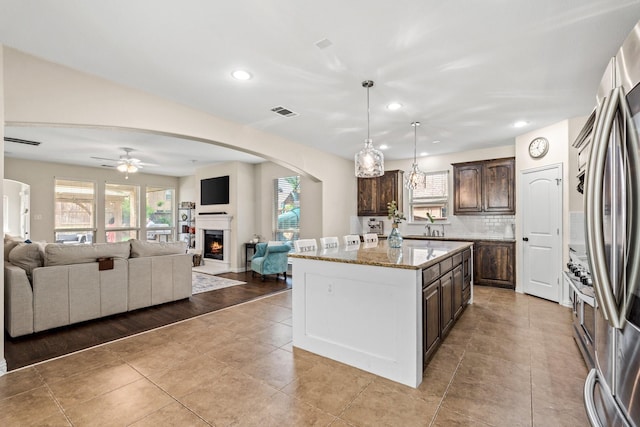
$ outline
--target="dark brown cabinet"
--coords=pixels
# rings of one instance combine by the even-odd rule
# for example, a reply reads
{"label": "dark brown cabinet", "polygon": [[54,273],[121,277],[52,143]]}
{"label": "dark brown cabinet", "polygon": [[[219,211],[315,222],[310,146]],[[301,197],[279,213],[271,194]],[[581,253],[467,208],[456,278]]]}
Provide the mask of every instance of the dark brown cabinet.
{"label": "dark brown cabinet", "polygon": [[512,289],[515,289],[515,242],[485,241],[474,241],[474,284],[479,285],[484,285],[495,286]]}
{"label": "dark brown cabinet", "polygon": [[504,158],[474,162],[459,163],[453,164],[454,170],[454,215],[515,214],[515,158]]}
{"label": "dark brown cabinet", "polygon": [[456,267],[455,267],[452,273],[452,308],[453,316],[456,320],[462,312],[463,306],[463,268],[461,263]]}
{"label": "dark brown cabinet", "polygon": [[452,273],[450,272],[440,278],[441,286],[441,295],[442,300],[441,311],[441,327],[443,336],[447,334],[449,330],[453,325],[453,280]]}
{"label": "dark brown cabinet", "polygon": [[422,313],[423,321],[423,348],[424,356],[423,360],[428,361],[437,348],[441,340],[440,315],[440,281],[438,279],[423,289]]}
{"label": "dark brown cabinet", "polygon": [[403,201],[403,192],[402,188],[403,182],[403,171],[399,170],[386,171],[383,176],[375,178],[358,178],[358,216],[387,216],[388,212],[387,203],[395,200],[400,209],[402,209]]}

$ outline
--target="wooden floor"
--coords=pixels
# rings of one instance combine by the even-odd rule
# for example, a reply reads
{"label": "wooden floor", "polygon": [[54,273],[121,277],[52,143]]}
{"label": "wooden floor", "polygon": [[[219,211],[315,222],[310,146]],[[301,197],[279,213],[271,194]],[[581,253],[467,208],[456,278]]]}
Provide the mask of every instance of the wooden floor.
{"label": "wooden floor", "polygon": [[194,295],[187,299],[116,315],[12,339],[5,333],[5,356],[9,371],[63,355],[169,324],[251,300],[291,288],[291,277],[287,276],[286,282],[281,278],[277,280],[271,275],[264,282],[257,276],[253,278],[251,273],[225,273],[218,276],[247,282],[247,285],[239,285]]}

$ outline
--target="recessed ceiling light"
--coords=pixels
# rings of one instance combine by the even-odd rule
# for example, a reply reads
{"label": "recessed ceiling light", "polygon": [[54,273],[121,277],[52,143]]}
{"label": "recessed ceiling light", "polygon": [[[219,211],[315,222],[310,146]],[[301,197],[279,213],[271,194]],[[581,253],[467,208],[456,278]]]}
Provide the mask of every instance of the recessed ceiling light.
{"label": "recessed ceiling light", "polygon": [[397,102],[393,102],[387,105],[387,109],[394,111],[400,109],[402,106],[403,105]]}
{"label": "recessed ceiling light", "polygon": [[252,75],[248,72],[244,70],[236,70],[232,72],[232,77],[233,77],[238,80],[242,80],[242,81],[251,79]]}
{"label": "recessed ceiling light", "polygon": [[440,140],[436,140],[432,141],[433,144],[437,144],[441,142]]}
{"label": "recessed ceiling light", "polygon": [[420,156],[426,156],[429,154],[426,152],[422,152],[421,151]]}
{"label": "recessed ceiling light", "polygon": [[383,144],[378,147],[382,150],[385,150],[389,148],[388,145],[384,144]]}
{"label": "recessed ceiling light", "polygon": [[523,127],[529,124],[529,122],[525,121],[518,121],[513,124],[514,127],[519,128]]}

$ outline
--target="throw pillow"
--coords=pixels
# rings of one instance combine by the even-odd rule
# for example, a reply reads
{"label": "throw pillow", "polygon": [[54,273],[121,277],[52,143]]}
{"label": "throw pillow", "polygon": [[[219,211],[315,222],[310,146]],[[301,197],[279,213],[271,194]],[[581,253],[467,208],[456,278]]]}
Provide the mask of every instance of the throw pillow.
{"label": "throw pillow", "polygon": [[8,259],[10,263],[24,269],[31,282],[33,269],[43,266],[43,245],[39,243],[18,243],[9,253]]}

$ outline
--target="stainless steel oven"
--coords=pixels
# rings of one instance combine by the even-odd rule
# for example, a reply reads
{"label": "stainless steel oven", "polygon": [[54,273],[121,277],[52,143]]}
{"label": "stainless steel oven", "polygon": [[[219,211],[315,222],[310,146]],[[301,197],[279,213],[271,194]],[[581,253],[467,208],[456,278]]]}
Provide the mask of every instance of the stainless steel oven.
{"label": "stainless steel oven", "polygon": [[595,345],[596,333],[595,296],[587,256],[583,247],[577,247],[582,245],[573,245],[570,249],[570,260],[567,266],[567,270],[563,271],[565,281],[568,286],[570,299],[572,303],[573,315],[573,324],[574,338],[582,354],[587,366],[591,369],[595,366]]}

